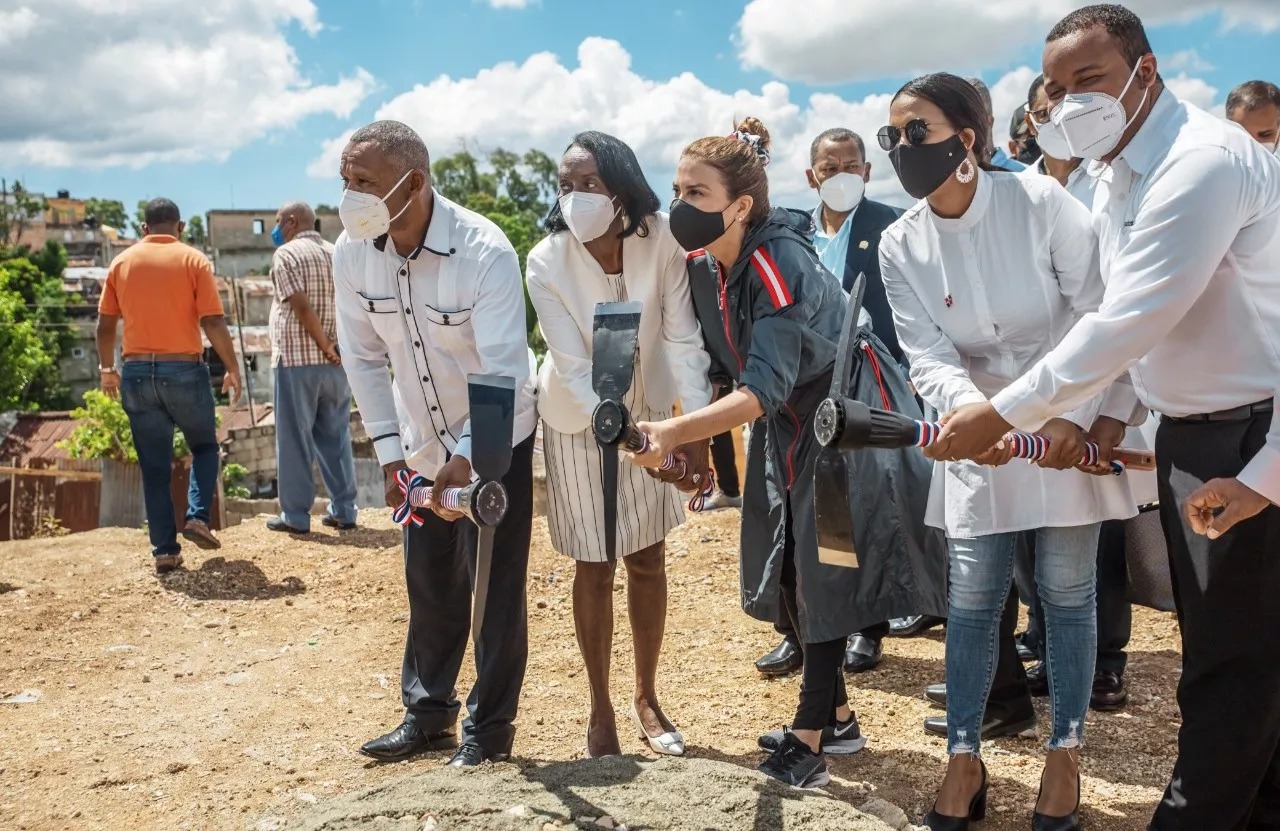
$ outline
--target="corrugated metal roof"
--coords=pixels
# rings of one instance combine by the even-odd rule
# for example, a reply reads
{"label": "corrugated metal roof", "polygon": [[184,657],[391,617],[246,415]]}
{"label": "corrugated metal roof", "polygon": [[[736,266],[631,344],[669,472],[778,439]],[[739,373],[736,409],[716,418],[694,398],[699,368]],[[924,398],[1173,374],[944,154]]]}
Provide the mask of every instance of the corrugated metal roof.
{"label": "corrugated metal roof", "polygon": [[59,442],[69,438],[76,425],[69,412],[61,411],[51,411],[38,413],[20,413],[15,424],[0,447],[0,464],[24,467],[32,460],[57,459],[69,459],[67,452],[55,446]]}

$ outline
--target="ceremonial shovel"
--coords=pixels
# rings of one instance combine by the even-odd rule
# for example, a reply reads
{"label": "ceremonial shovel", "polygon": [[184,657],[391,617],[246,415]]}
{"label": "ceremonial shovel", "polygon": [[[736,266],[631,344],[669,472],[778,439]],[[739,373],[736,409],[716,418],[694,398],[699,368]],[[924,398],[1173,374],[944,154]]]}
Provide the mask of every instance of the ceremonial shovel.
{"label": "ceremonial shovel", "polygon": [[[637,429],[623,401],[632,384],[642,303],[634,301],[597,304],[594,317],[592,356],[592,386],[601,400],[593,412],[592,429],[601,451],[606,553],[610,562],[616,559],[619,447],[635,454],[648,449],[648,438]],[[714,479],[710,478],[703,490],[690,501],[690,510],[698,511],[714,490]],[[666,471],[682,468],[684,463],[668,455],[659,470]]]}
{"label": "ceremonial shovel", "polygon": [[[478,529],[476,570],[472,620],[473,637],[479,637],[487,602],[496,527],[504,518],[510,502],[502,480],[511,465],[515,390],[515,381],[511,377],[473,374],[468,376],[468,388],[472,445],[471,467],[478,480],[465,488],[444,488],[439,497],[441,507],[463,513]],[[397,480],[406,500],[394,511],[393,518],[402,525],[422,525],[422,520],[412,511],[416,507],[427,507],[430,503],[430,487],[424,476],[404,470],[397,472]]]}

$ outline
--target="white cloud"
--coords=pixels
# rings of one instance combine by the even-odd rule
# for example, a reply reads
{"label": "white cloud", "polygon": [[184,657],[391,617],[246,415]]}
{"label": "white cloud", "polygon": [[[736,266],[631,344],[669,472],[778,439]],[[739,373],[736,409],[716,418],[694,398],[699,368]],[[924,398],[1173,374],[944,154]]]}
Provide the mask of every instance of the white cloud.
{"label": "white cloud", "polygon": [[40,0],[38,14],[24,8],[0,15],[0,43],[11,41],[0,55],[0,158],[32,165],[133,165],[224,158],[237,148],[315,114],[331,114],[345,119],[376,87],[373,76],[357,66],[333,84],[317,84],[302,73],[296,53],[285,36],[293,25],[311,35],[323,28],[312,0],[206,0],[196,8],[184,0],[102,3],[95,0]]}
{"label": "white cloud", "polygon": [[1160,58],[1159,65],[1162,70],[1181,70],[1197,72],[1205,72],[1215,70],[1214,65],[1201,57],[1196,49],[1189,49],[1174,53],[1166,57]]}
{"label": "white cloud", "polygon": [[23,6],[11,11],[0,10],[0,47],[15,43],[27,36],[35,26],[38,19],[37,15],[30,7]]}
{"label": "white cloud", "polygon": [[[616,135],[634,148],[655,188],[665,202],[671,175],[683,147],[697,137],[728,134],[736,117],[758,116],[772,132],[773,152],[769,179],[777,203],[800,207],[815,202],[804,178],[811,139],[824,129],[841,125],[859,132],[866,140],[873,173],[868,192],[874,198],[907,203],[885,153],[876,145],[875,134],[886,122],[892,89],[853,102],[829,93],[814,94],[806,100],[794,98],[786,85],[770,81],[757,91],[714,89],[688,72],[662,81],[643,78],[630,68],[630,56],[617,41],[589,37],[579,45],[577,67],[566,66],[553,54],[539,52],[520,64],[503,63],[465,79],[442,76],[393,98],[378,109],[375,118],[401,120],[417,129],[437,158],[465,147],[482,153],[500,146],[518,152],[537,147],[556,158],[578,130],[597,129]],[[1011,112],[1023,99],[1035,71],[1023,66],[991,84],[998,113],[995,137],[1002,142]],[[308,168],[309,175],[336,180],[339,155],[350,133],[326,141],[320,154]]]}
{"label": "white cloud", "polygon": [[[1029,44],[1040,40],[1068,11],[1087,4],[1076,0],[1043,0],[1013,3],[974,3],[969,0],[899,0],[890,7],[871,3],[853,3],[848,0],[750,0],[739,19],[737,38],[740,59],[747,68],[762,68],[782,78],[818,83],[833,83],[898,76],[945,67],[958,71],[974,68],[975,59],[989,67],[1015,58]],[[1267,32],[1280,29],[1280,5],[1273,0],[1128,0],[1127,4],[1150,25],[1173,20],[1183,21],[1219,11],[1226,27],[1255,27]]]}
{"label": "white cloud", "polygon": [[1195,105],[1207,111],[1211,109],[1217,101],[1218,89],[1199,78],[1189,77],[1184,71],[1175,77],[1165,77],[1166,85],[1174,94],[1179,99]]}

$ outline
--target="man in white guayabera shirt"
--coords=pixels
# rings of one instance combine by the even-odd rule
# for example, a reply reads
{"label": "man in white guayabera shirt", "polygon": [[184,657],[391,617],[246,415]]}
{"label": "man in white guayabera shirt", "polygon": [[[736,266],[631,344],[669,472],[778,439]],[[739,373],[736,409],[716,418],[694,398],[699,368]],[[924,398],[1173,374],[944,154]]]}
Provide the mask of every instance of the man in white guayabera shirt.
{"label": "man in white guayabera shirt", "polygon": [[[1156,441],[1160,501],[1183,639],[1179,758],[1150,828],[1206,831],[1280,827],[1280,638],[1280,506],[1280,420],[1273,420],[1274,397],[1280,381],[1280,161],[1236,126],[1179,101],[1163,85],[1140,20],[1121,6],[1091,6],[1070,14],[1051,31],[1044,54],[1045,87],[1053,110],[1047,129],[1062,133],[1073,156],[1094,160],[1089,172],[1100,180],[1093,210],[1107,292],[1098,312],[1085,316],[1051,354],[988,403],[968,405],[953,413],[942,435],[942,453],[968,458],[990,447],[1009,428],[1032,429],[1098,391],[1128,368],[1142,403],[1163,414]],[[1109,449],[1124,434],[1118,424],[1099,440]]]}
{"label": "man in white guayabera shirt", "polygon": [[[471,444],[467,376],[473,373],[506,376],[516,379],[513,462],[503,481],[509,496],[509,511],[496,529],[491,575],[481,631],[473,633],[477,679],[468,698],[461,745],[449,765],[471,766],[508,757],[512,749],[515,716],[527,660],[525,587],[532,518],[532,453],[536,415],[528,349],[522,276],[516,253],[497,225],[432,191],[427,147],[415,132],[399,122],[380,121],[356,131],[341,154],[341,175],[345,188],[339,211],[345,230],[332,254],[337,324],[342,360],[366,429],[386,473],[388,505],[402,501],[394,474],[407,466],[434,482],[435,492],[471,481]],[[403,536],[410,615],[401,679],[405,717],[400,727],[360,748],[367,755],[385,762],[458,745],[455,727],[460,708],[454,691],[469,632],[476,542],[475,526],[437,504],[417,512],[423,524],[408,523]]]}

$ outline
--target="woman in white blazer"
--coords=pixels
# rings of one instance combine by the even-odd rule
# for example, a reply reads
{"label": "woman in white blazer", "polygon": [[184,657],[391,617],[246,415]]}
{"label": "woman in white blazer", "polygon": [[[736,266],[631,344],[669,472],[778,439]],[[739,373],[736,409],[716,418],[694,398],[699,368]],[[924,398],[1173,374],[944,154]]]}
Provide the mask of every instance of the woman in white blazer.
{"label": "woman in white blazer", "polygon": [[[586,740],[590,757],[621,753],[608,685],[612,647],[614,570],[605,553],[600,451],[589,425],[598,400],[591,383],[593,317],[597,303],[628,300],[643,302],[634,380],[625,402],[637,422],[669,418],[677,401],[686,413],[706,406],[713,395],[708,376],[710,362],[692,306],[683,251],[670,234],[668,222],[631,149],[617,138],[594,131],[577,135],[559,165],[559,197],[544,223],[549,235],[530,252],[527,263],[528,288],[548,350],[539,374],[538,394],[547,472],[548,524],[553,547],[576,560],[573,597],[575,627],[590,686],[591,708]],[[628,606],[636,663],[630,715],[641,738],[660,754],[682,755],[683,738],[659,707],[655,683],[666,617],[665,536],[685,519],[676,487],[625,463],[619,468],[617,549],[627,569]],[[685,448],[689,478],[707,475],[707,446]]]}
{"label": "woman in white blazer", "polygon": [[[878,135],[906,191],[921,200],[885,231],[880,244],[881,271],[899,339],[911,364],[910,376],[921,397],[941,413],[995,396],[1062,340],[1081,316],[1097,309],[1104,292],[1089,212],[1050,177],[1029,178],[993,170],[980,161],[990,157],[988,115],[974,88],[957,76],[936,73],[907,83],[892,100],[889,124]],[[1100,522],[1133,517],[1138,510],[1126,476],[1091,476],[1076,470],[1088,433],[1108,417],[1126,424],[1138,411],[1132,386],[1118,384],[1066,416],[1049,421],[1039,432],[1050,440],[1049,455],[1037,465],[1012,460],[1012,444],[1004,441],[976,461],[959,461],[925,450],[936,462],[926,521],[945,530],[951,562],[946,653],[948,748],[951,758],[935,804],[923,823],[935,831],[960,831],[985,814],[987,779],[980,757],[983,714],[995,671],[997,628],[1011,582],[1015,550],[1022,533],[1035,533],[1035,576],[1045,615],[1052,722],[1042,783],[1032,827],[1065,831],[1078,827],[1080,750],[1091,690],[1096,649],[1095,588],[1096,554]]]}

